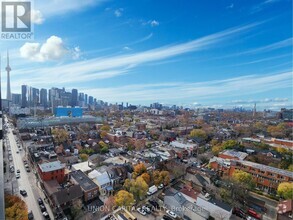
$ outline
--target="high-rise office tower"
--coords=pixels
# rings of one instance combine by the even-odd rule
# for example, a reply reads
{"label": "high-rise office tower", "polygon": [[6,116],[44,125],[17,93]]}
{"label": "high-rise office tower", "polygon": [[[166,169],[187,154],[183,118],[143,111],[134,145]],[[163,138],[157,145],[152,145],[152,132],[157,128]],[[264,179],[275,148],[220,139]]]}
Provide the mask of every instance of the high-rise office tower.
{"label": "high-rise office tower", "polygon": [[86,93],[84,96],[84,104],[87,105],[88,103],[88,95]]}
{"label": "high-rise office tower", "polygon": [[74,107],[78,105],[78,90],[76,89],[72,89],[72,93],[71,106]]}
{"label": "high-rise office tower", "polygon": [[31,87],[30,88],[30,94],[29,98],[30,104],[31,107],[36,106],[38,105],[39,101],[39,89]]}
{"label": "high-rise office tower", "polygon": [[48,106],[47,90],[47,89],[42,88],[40,91],[40,104],[45,108],[49,107]]}
{"label": "high-rise office tower", "polygon": [[19,106],[21,106],[21,94],[13,94],[12,92],[12,104]]}
{"label": "high-rise office tower", "polygon": [[94,100],[93,96],[89,96],[89,102],[88,100],[89,105],[93,105],[94,101]]}
{"label": "high-rise office tower", "polygon": [[7,100],[10,101],[12,100],[11,90],[10,83],[10,74],[11,68],[9,64],[9,53],[7,50],[7,65],[6,69],[7,73]]}
{"label": "high-rise office tower", "polygon": [[21,107],[26,108],[24,107],[28,107],[27,102],[27,94],[28,92],[27,85],[22,85],[21,88]]}

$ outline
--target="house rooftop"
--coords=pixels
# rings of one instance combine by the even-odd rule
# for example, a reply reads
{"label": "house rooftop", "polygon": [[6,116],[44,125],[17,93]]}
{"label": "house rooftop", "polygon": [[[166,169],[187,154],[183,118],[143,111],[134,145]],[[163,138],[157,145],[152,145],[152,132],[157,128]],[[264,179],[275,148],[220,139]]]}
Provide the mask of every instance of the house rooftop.
{"label": "house rooftop", "polygon": [[88,191],[90,190],[98,187],[89,177],[80,170],[75,170],[77,171],[72,171],[70,174],[73,179],[79,184],[84,191]]}
{"label": "house rooftop", "polygon": [[95,180],[96,178],[96,180],[99,184],[101,186],[105,184],[107,184],[111,182],[109,177],[107,173],[108,172],[106,172],[101,174],[97,176],[96,176]]}
{"label": "house rooftop", "polygon": [[277,168],[256,163],[248,161],[233,161],[234,163],[238,163],[237,162],[242,164],[246,166],[248,166],[261,170],[274,173],[285,176],[292,178],[293,174],[293,172]]}
{"label": "house rooftop", "polygon": [[244,160],[248,155],[247,153],[233,150],[226,150],[220,153],[221,154],[226,155],[231,157],[235,157],[239,159],[240,160]]}
{"label": "house rooftop", "polygon": [[65,164],[61,164],[61,162],[59,161],[56,161],[47,163],[39,164],[39,168],[40,168],[42,172],[49,172],[62,169],[65,168]]}
{"label": "house rooftop", "polygon": [[228,204],[216,199],[212,198],[207,201],[229,212],[232,210],[232,207]]}

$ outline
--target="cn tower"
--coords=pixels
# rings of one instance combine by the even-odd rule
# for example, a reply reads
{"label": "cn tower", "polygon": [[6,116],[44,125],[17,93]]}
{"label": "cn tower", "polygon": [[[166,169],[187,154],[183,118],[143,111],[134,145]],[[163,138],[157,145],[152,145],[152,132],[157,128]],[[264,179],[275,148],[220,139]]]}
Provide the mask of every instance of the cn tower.
{"label": "cn tower", "polygon": [[10,101],[12,100],[11,90],[10,83],[10,74],[11,68],[9,64],[9,53],[7,50],[7,65],[6,69],[7,73],[7,100]]}

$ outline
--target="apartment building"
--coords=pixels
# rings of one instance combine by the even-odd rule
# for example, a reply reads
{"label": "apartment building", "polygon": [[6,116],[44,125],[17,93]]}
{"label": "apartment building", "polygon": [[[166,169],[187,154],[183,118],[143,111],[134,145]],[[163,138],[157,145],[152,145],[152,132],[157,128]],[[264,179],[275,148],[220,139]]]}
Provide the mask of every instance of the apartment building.
{"label": "apartment building", "polygon": [[269,192],[276,192],[278,185],[282,182],[293,182],[293,172],[281,169],[252,162],[248,161],[240,160],[231,160],[215,157],[210,160],[210,165],[212,169],[219,171],[221,175],[225,175],[232,176],[235,170],[241,170],[249,173],[253,176],[256,183],[256,187],[264,191]]}

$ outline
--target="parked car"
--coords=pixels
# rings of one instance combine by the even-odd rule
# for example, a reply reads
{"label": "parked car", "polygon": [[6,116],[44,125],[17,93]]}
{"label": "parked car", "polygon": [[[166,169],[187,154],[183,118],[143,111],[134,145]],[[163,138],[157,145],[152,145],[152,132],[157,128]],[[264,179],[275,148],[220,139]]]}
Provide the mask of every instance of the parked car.
{"label": "parked car", "polygon": [[16,153],[19,153],[19,151],[16,151]]}
{"label": "parked car", "polygon": [[159,208],[160,207],[158,203],[155,201],[149,200],[149,203],[156,208]]}
{"label": "parked car", "polygon": [[257,219],[262,219],[261,215],[253,210],[251,209],[250,208],[247,212],[248,215]]}
{"label": "parked car", "polygon": [[234,207],[236,208],[234,208],[232,213],[241,218],[245,219],[246,218],[246,214],[245,213],[242,209],[238,208]]}
{"label": "parked car", "polygon": [[137,207],[137,211],[142,215],[145,216],[147,213],[140,207],[138,209]]}
{"label": "parked car", "polygon": [[20,173],[20,171],[21,170],[17,169],[17,173]]}
{"label": "parked car", "polygon": [[177,215],[173,212],[169,210],[167,210],[166,213],[173,218],[177,218]]}
{"label": "parked car", "polygon": [[162,218],[162,220],[174,220],[172,218],[166,215],[165,214]]}
{"label": "parked car", "polygon": [[31,211],[29,211],[28,214],[28,218],[29,220],[33,220],[34,218],[33,212]]}
{"label": "parked car", "polygon": [[50,218],[49,214],[45,211],[42,213],[45,219],[50,219]]}
{"label": "parked car", "polygon": [[143,210],[148,214],[152,213],[151,212],[151,209],[150,208],[146,206],[142,206],[142,210]]}
{"label": "parked car", "polygon": [[43,205],[44,204],[42,199],[40,198],[38,198],[38,203],[39,205]]}
{"label": "parked car", "polygon": [[25,169],[27,170],[25,171],[30,172],[30,169],[28,168]]}
{"label": "parked car", "polygon": [[16,175],[17,180],[18,179],[20,178],[20,174],[18,172]]}
{"label": "parked car", "polygon": [[20,190],[20,194],[23,196],[27,196],[27,194],[26,190]]}
{"label": "parked car", "polygon": [[161,183],[158,187],[158,189],[160,189],[164,188],[164,185],[162,184]]}
{"label": "parked car", "polygon": [[45,212],[46,211],[46,207],[43,205],[39,205],[42,212]]}

